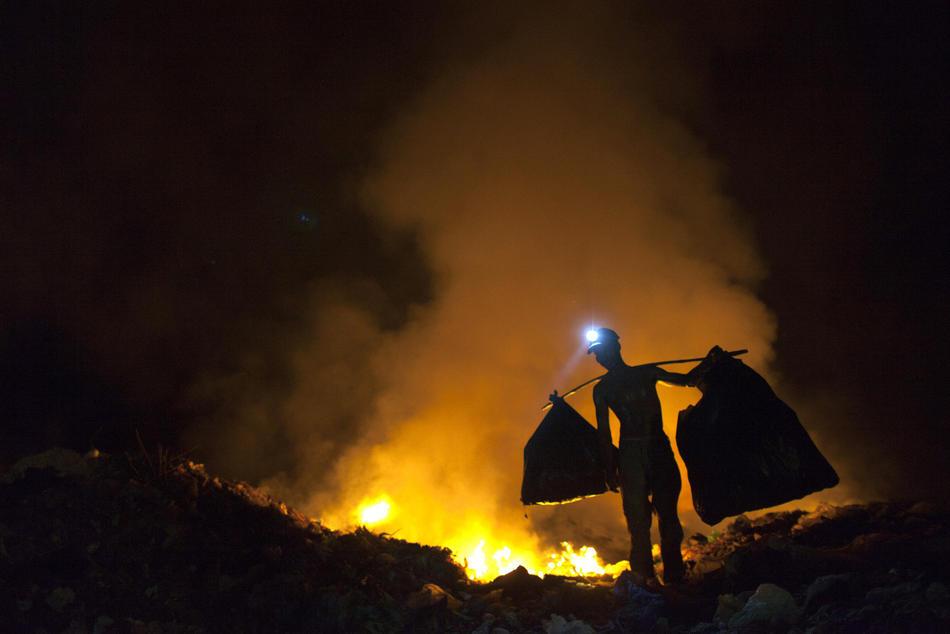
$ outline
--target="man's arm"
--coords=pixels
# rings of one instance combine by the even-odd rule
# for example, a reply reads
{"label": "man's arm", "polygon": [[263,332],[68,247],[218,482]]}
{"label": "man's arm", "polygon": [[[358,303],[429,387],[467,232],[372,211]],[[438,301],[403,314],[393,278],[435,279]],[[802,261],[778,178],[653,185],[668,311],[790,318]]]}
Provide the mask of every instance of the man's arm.
{"label": "man's arm", "polygon": [[596,414],[597,430],[602,459],[605,469],[606,482],[611,491],[619,490],[619,483],[609,423],[609,409],[599,383],[594,387],[593,394]]}
{"label": "man's arm", "polygon": [[717,344],[710,349],[705,360],[693,368],[689,373],[683,374],[670,372],[658,366],[653,366],[655,380],[675,385],[684,386],[695,387],[703,375],[708,369],[711,363],[715,362],[720,355],[728,354]]}
{"label": "man's arm", "polygon": [[657,366],[654,366],[654,373],[655,380],[674,385],[692,387],[696,385],[696,377],[692,371],[686,374],[670,372]]}

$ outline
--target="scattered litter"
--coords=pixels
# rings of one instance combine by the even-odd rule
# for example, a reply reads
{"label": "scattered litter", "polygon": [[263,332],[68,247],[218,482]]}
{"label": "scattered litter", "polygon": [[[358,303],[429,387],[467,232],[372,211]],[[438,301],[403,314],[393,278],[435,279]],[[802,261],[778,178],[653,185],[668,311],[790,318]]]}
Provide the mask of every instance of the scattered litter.
{"label": "scattered litter", "polygon": [[774,631],[789,627],[797,621],[800,612],[793,596],[786,590],[774,584],[765,583],[759,586],[755,592],[745,603],[741,610],[729,619],[728,624],[730,628],[741,630],[759,627]]}
{"label": "scattered litter", "polygon": [[544,630],[546,634],[595,634],[596,632],[592,626],[582,620],[576,619],[568,620],[561,616],[552,613],[549,620],[544,623]]}

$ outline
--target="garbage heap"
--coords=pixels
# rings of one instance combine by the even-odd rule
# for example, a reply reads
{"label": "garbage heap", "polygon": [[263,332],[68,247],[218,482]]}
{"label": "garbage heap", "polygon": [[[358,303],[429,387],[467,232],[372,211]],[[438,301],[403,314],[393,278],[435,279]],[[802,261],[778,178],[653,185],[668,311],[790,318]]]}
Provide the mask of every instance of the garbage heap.
{"label": "garbage heap", "polygon": [[0,621],[3,631],[176,633],[235,632],[424,632],[587,634],[598,632],[950,631],[950,515],[942,505],[921,502],[881,503],[770,513],[751,519],[741,515],[720,533],[694,534],[684,545],[689,577],[684,585],[639,587],[628,577],[590,579],[535,576],[520,568],[487,584],[470,582],[445,549],[420,545],[365,530],[333,532],[246,484],[213,477],[201,465],[160,456],[84,456],[56,449],[23,459],[0,476]]}
{"label": "garbage heap", "polygon": [[451,613],[414,609],[409,598],[428,583],[453,593],[468,582],[446,549],[415,544],[361,530],[347,533],[333,532],[246,484],[213,477],[199,463],[169,461],[158,456],[84,456],[66,450],[56,449],[19,461],[0,481],[0,621],[3,631],[190,633],[213,632],[280,632],[387,631],[424,626],[434,630],[457,619]]}
{"label": "garbage heap", "polygon": [[740,515],[721,534],[695,535],[688,540],[685,556],[692,571],[692,596],[716,597],[712,619],[690,628],[696,632],[715,632],[725,628],[732,631],[887,632],[901,631],[930,632],[950,631],[950,513],[945,505],[927,502],[877,502],[863,505],[821,506],[812,512],[794,511],[769,513],[753,519]]}

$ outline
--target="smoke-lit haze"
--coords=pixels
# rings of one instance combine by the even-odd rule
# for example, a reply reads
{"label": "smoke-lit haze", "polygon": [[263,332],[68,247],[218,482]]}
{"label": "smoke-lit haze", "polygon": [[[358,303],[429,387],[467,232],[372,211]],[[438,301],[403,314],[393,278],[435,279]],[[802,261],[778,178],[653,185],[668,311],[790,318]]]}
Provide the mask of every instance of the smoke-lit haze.
{"label": "smoke-lit haze", "polygon": [[[535,23],[472,62],[451,68],[414,98],[383,138],[378,169],[365,183],[365,201],[389,222],[418,228],[438,278],[436,299],[395,336],[375,336],[357,313],[338,321],[341,337],[356,359],[371,350],[372,367],[313,370],[302,355],[300,393],[338,381],[338,397],[358,406],[360,436],[341,456],[326,455],[320,438],[302,437],[302,448],[320,475],[334,462],[333,478],[297,482],[295,495],[312,486],[308,510],[339,526],[354,522],[360,501],[387,494],[397,510],[386,527],[409,539],[445,544],[465,552],[487,537],[491,546],[529,543],[540,533],[544,547],[563,539],[585,540],[622,554],[626,547],[618,496],[607,496],[559,508],[531,510],[526,521],[520,506],[521,449],[541,416],[539,408],[552,388],[564,389],[602,371],[591,358],[580,354],[583,328],[593,323],[618,329],[628,363],[701,355],[713,344],[751,349],[746,362],[767,373],[775,327],[772,316],[752,291],[765,270],[737,209],[720,191],[718,167],[699,139],[659,109],[649,70],[612,72],[608,46],[601,44],[609,23],[587,20]],[[677,411],[698,398],[696,390],[661,387],[666,428],[672,437]],[[311,420],[321,405],[300,395],[295,415]],[[574,405],[592,421],[589,390],[574,397]],[[644,47],[628,46],[625,53],[645,56],[636,64],[658,63]],[[382,388],[376,398],[366,398],[366,385]],[[687,490],[680,506],[691,507]]]}

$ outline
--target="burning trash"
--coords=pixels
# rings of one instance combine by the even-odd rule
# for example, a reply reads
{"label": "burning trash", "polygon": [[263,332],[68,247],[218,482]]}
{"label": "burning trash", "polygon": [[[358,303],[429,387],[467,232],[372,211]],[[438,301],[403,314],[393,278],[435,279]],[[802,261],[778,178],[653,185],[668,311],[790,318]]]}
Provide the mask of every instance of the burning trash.
{"label": "burning trash", "polygon": [[392,504],[390,500],[385,497],[362,504],[357,513],[361,525],[370,526],[378,524],[390,517],[392,509]]}

